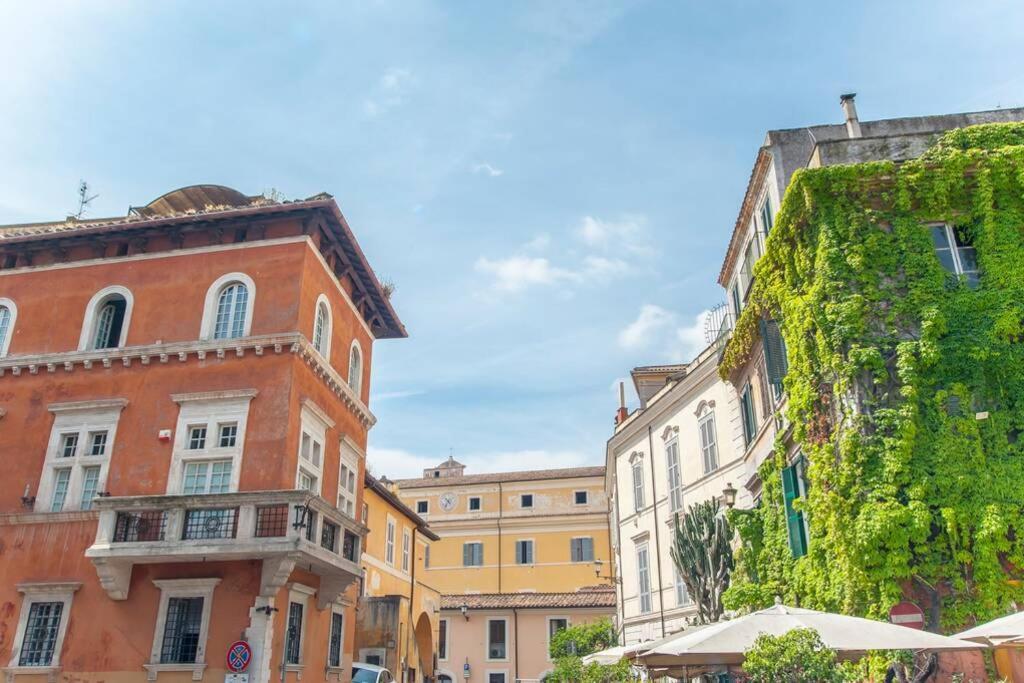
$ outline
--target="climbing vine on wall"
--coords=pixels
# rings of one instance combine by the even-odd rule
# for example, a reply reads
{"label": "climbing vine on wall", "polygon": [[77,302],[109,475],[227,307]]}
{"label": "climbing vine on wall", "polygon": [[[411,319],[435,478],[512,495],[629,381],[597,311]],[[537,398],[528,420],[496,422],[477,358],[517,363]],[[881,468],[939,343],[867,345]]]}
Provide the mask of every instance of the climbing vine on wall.
{"label": "climbing vine on wall", "polygon": [[[808,462],[809,494],[798,503],[807,513],[811,540],[807,556],[793,561],[788,547],[779,473],[784,464],[782,443],[762,467],[762,506],[732,515],[743,543],[726,606],[767,606],[777,595],[802,605],[884,618],[891,604],[910,594],[947,629],[997,615],[1024,598],[1024,293],[1024,123],[969,127],[944,134],[922,158],[901,164],[881,162],[803,170],[794,175],[756,273],[750,299],[723,357],[723,377],[746,361],[763,315],[779,319],[789,355],[787,419]],[[981,273],[978,287],[947,273],[936,254],[931,225],[942,221],[956,226],[962,238],[974,244]]]}

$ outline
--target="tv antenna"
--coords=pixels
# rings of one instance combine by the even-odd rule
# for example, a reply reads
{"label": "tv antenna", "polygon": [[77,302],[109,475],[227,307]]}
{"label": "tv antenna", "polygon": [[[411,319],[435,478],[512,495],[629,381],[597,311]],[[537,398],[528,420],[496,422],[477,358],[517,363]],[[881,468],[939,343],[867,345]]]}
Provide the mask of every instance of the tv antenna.
{"label": "tv antenna", "polygon": [[83,180],[80,183],[78,191],[79,199],[78,209],[75,215],[75,219],[81,219],[86,210],[91,202],[99,196],[97,193],[90,196],[90,188],[87,182]]}

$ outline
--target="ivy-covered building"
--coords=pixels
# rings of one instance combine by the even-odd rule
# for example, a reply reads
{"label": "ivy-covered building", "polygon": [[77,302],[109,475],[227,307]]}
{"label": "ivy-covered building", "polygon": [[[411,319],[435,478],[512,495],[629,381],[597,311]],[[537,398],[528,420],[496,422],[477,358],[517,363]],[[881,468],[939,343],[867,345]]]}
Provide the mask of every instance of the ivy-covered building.
{"label": "ivy-covered building", "polygon": [[728,606],[767,606],[779,595],[788,603],[884,618],[892,604],[910,598],[924,609],[931,628],[947,630],[1002,614],[1024,598],[1024,314],[1024,109],[866,122],[858,121],[851,97],[844,97],[845,124],[770,132],[758,154],[720,278],[738,320],[719,369],[737,389],[746,448],[747,488],[757,502],[752,510],[731,512],[741,539]]}

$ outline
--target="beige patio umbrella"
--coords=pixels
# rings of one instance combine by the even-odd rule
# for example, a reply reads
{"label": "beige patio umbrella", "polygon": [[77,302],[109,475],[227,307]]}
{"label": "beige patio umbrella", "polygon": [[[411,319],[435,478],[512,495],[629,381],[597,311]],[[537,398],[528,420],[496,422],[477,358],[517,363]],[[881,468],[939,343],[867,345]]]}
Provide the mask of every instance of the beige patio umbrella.
{"label": "beige patio umbrella", "polygon": [[980,644],[883,622],[777,604],[773,607],[727,621],[719,622],[697,630],[686,630],[665,642],[639,654],[636,659],[649,667],[662,668],[739,664],[743,662],[744,654],[761,634],[781,635],[798,628],[811,628],[818,632],[825,646],[836,650],[842,658],[856,658],[872,650],[965,650],[983,648]]}
{"label": "beige patio umbrella", "polygon": [[994,646],[1007,645],[1020,645],[1024,639],[1024,612],[1018,612],[977,626],[954,635],[954,638],[979,642]]}
{"label": "beige patio umbrella", "polygon": [[584,656],[581,660],[583,664],[597,663],[605,666],[614,664],[642,649],[646,649],[650,642],[651,641],[630,645],[624,645],[616,646]]}

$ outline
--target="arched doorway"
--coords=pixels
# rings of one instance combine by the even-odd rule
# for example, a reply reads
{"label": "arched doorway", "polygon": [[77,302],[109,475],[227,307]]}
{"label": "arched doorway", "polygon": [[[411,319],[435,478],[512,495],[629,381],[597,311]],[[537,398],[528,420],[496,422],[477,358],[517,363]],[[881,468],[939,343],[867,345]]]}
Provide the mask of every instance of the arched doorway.
{"label": "arched doorway", "polygon": [[434,656],[433,633],[429,615],[425,611],[418,616],[414,631],[419,661],[419,672],[417,680],[421,681],[433,676]]}

